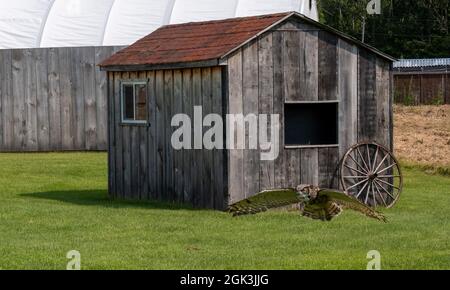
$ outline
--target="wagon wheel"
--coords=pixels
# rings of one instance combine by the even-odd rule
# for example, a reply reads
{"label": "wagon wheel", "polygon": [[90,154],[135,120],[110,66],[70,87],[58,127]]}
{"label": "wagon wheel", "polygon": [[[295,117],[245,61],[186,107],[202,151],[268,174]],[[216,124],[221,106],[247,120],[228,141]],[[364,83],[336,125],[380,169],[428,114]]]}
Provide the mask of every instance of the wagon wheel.
{"label": "wagon wheel", "polygon": [[340,176],[343,188],[348,194],[356,198],[367,205],[374,207],[382,206],[390,209],[397,201],[401,193],[403,184],[403,178],[398,161],[388,149],[380,145],[373,143],[361,143],[351,147],[342,160]]}

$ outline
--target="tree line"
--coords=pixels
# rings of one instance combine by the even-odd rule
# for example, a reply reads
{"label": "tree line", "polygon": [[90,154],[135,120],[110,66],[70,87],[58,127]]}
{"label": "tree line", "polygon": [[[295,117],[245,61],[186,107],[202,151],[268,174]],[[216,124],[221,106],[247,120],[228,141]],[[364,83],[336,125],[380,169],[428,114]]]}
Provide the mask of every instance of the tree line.
{"label": "tree line", "polygon": [[381,14],[369,15],[366,9],[371,0],[318,0],[320,21],[344,32],[397,58],[427,58],[450,57],[450,24],[449,20],[450,12],[450,0],[381,0]]}

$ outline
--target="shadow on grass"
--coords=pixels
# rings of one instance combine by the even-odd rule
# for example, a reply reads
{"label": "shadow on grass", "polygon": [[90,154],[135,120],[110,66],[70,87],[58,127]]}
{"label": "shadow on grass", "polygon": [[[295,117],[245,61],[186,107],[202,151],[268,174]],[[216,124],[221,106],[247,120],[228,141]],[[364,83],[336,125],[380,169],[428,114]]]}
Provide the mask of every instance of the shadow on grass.
{"label": "shadow on grass", "polygon": [[28,198],[51,200],[83,206],[101,206],[111,208],[143,208],[150,209],[173,210],[200,210],[185,204],[178,204],[155,201],[140,201],[118,200],[113,200],[109,198],[106,190],[82,190],[78,191],[63,191],[41,192],[20,194],[22,196]]}

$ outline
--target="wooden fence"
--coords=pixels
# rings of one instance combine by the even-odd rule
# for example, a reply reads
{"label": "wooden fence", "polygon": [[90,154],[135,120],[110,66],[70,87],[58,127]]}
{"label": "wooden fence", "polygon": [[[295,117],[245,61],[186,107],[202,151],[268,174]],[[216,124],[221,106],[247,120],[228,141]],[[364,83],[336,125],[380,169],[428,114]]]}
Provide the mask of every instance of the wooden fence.
{"label": "wooden fence", "polygon": [[400,104],[411,105],[427,105],[450,104],[450,73],[394,73],[395,97],[395,102]]}
{"label": "wooden fence", "polygon": [[28,49],[0,50],[0,152],[8,152],[84,150],[107,150],[107,86],[106,73],[99,70],[97,64],[122,47],[77,47],[75,48],[50,48]]}

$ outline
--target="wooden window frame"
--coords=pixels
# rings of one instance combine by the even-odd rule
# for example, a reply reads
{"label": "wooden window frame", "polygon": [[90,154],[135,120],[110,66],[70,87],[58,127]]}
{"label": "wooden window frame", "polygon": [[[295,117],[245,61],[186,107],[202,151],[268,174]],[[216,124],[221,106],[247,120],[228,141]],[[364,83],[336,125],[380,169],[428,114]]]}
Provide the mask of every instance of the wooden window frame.
{"label": "wooden window frame", "polygon": [[[287,145],[285,144],[286,140],[284,135],[283,139],[284,149],[288,150],[291,149],[311,149],[334,148],[338,148],[340,147],[339,136],[339,126],[340,128],[339,119],[338,117],[337,124],[337,134],[338,144],[328,144],[306,145]],[[283,111],[283,127],[284,129],[286,125],[285,112],[284,114],[285,106],[285,105],[308,104],[336,104],[337,106],[337,114],[339,117],[339,107],[340,101],[338,100],[319,100],[317,101],[286,101],[284,102]]]}
{"label": "wooden window frame", "polygon": [[[129,81],[121,81],[120,84],[120,107],[121,121],[121,125],[133,125],[140,126],[149,125],[149,110],[148,105],[149,107],[148,90],[148,81],[146,80],[131,80]],[[147,113],[146,120],[129,120],[125,119],[124,112],[124,105],[125,107],[124,98],[124,86],[125,86],[130,84],[133,88],[133,110],[134,119],[136,118],[136,85],[145,85],[146,87],[146,104],[147,108],[146,109]]]}

